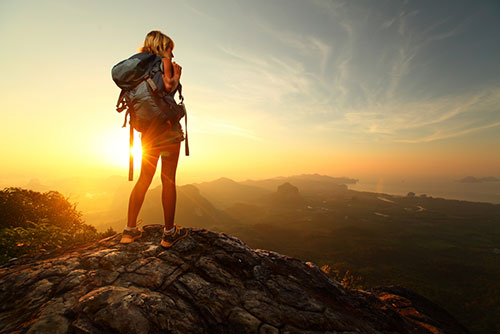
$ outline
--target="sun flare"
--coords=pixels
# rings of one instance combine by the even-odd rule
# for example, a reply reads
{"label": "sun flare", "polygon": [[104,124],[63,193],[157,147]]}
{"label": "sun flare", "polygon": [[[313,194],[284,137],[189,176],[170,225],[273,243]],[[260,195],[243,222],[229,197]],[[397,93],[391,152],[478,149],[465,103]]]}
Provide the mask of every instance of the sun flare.
{"label": "sun flare", "polygon": [[133,157],[134,165],[134,169],[139,169],[141,165],[142,157],[142,148],[141,143],[139,138],[137,141],[135,137],[134,139],[134,144],[130,151]]}
{"label": "sun flare", "polygon": [[129,155],[132,154],[134,163],[134,170],[139,170],[141,165],[142,155],[142,151],[140,135],[138,132],[134,131],[134,143],[131,149],[129,147],[129,143],[128,130],[126,134],[122,132],[118,135],[114,133],[106,135],[106,140],[101,140],[96,143],[100,153],[110,164],[124,168],[128,168],[129,164]]}

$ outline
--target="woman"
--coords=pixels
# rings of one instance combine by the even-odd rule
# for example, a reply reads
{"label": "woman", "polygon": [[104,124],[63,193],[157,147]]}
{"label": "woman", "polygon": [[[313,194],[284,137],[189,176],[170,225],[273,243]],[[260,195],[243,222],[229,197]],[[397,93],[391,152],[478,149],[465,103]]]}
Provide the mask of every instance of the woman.
{"label": "woman", "polygon": [[[189,230],[174,224],[176,197],[175,177],[180,149],[180,144],[185,138],[180,124],[160,123],[159,121],[150,125],[148,129],[141,135],[142,155],[141,172],[138,180],[131,193],[129,201],[127,226],[122,235],[121,243],[130,243],[140,238],[143,234],[137,227],[136,221],[147,191],[153,179],[158,161],[161,157],[162,201],[165,225],[161,243],[163,247],[168,248],[176,242],[189,235]],[[164,71],[162,75],[165,88],[168,93],[174,94],[179,84],[182,68],[181,66],[172,61],[174,45],[173,41],[160,31],[151,31],[147,35],[143,46],[140,51],[158,55],[162,58]]]}

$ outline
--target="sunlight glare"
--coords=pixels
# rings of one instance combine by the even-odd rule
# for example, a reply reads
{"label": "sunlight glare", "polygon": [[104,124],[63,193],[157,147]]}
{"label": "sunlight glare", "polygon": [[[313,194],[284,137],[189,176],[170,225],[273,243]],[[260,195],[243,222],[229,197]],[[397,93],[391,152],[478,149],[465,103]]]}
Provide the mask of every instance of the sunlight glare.
{"label": "sunlight glare", "polygon": [[[120,135],[114,133],[106,135],[106,140],[98,140],[96,144],[101,155],[104,156],[107,162],[115,166],[128,169],[130,151],[129,150],[129,143],[128,130],[126,134],[122,132]],[[132,152],[134,163],[134,171],[139,171],[140,169],[142,157],[142,151],[140,135],[138,132],[134,131],[134,144],[132,148]]]}
{"label": "sunlight glare", "polygon": [[140,139],[137,133],[138,132],[135,132],[134,139],[134,144],[131,150],[132,152],[134,164],[134,170],[139,170],[141,165],[142,157],[142,148]]}

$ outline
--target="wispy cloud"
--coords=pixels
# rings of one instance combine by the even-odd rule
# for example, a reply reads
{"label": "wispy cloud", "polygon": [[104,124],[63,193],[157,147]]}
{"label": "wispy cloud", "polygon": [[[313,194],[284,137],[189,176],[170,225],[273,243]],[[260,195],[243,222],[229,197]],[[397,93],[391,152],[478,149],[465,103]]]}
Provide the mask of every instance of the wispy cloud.
{"label": "wispy cloud", "polygon": [[225,70],[227,77],[232,78],[228,83],[230,91],[225,92],[230,95],[237,95],[243,101],[254,104],[259,104],[260,106],[273,105],[273,108],[283,103],[288,96],[296,94],[303,94],[311,91],[311,85],[314,79],[313,75],[307,72],[301,63],[291,58],[285,57],[280,58],[273,56],[262,58],[257,54],[254,54],[249,51],[238,50],[220,45],[219,47],[226,55],[230,56],[229,64]]}
{"label": "wispy cloud", "polygon": [[430,25],[430,26],[421,32],[422,36],[424,36],[424,44],[426,44],[435,41],[443,40],[454,36],[461,31],[468,19],[463,20],[459,22],[455,26],[448,30],[435,32],[435,30],[440,27],[444,24],[449,22],[450,18],[448,17]]}
{"label": "wispy cloud", "polygon": [[456,137],[462,136],[482,130],[500,126],[500,122],[495,122],[497,123],[488,124],[480,126],[464,129],[456,131],[445,131],[439,130],[432,134],[432,135],[415,139],[399,139],[395,141],[406,143],[417,143],[428,142]]}
{"label": "wispy cloud", "polygon": [[327,43],[323,41],[316,37],[310,37],[311,42],[314,47],[313,49],[317,50],[319,55],[320,65],[320,69],[321,75],[325,75],[325,71],[332,49],[332,47]]}
{"label": "wispy cloud", "polygon": [[399,49],[398,55],[392,65],[390,73],[390,82],[387,89],[386,94],[388,99],[393,99],[397,88],[398,88],[403,77],[409,74],[412,59],[416,56],[416,50],[412,50],[407,46],[401,46]]}
{"label": "wispy cloud", "polygon": [[400,35],[404,36],[408,34],[408,19],[419,14],[419,11],[417,10],[412,11],[408,13],[404,10],[399,13],[399,16],[397,20],[398,21],[398,25],[397,30]]}
{"label": "wispy cloud", "polygon": [[320,65],[320,75],[324,75],[332,50],[332,46],[327,42],[319,37],[314,35],[302,33],[302,34],[295,33],[290,31],[280,30],[263,21],[256,21],[256,25],[259,29],[279,42],[283,45],[294,49],[300,54],[309,56]]}
{"label": "wispy cloud", "polygon": [[377,104],[366,106],[361,109],[353,109],[346,111],[341,119],[329,122],[320,128],[324,131],[345,131],[362,136],[369,140],[378,136],[383,139],[397,142],[414,143],[429,142],[442,139],[456,137],[498,126],[500,122],[500,109],[496,106],[500,105],[500,88],[493,91],[464,96],[448,97],[409,103],[395,101],[382,104]]}
{"label": "wispy cloud", "polygon": [[194,132],[199,133],[215,135],[232,136],[242,137],[256,141],[263,141],[260,137],[256,136],[252,130],[238,126],[225,122],[219,120],[215,121],[211,121],[203,120],[203,126],[198,126]]}
{"label": "wispy cloud", "polygon": [[197,15],[199,17],[201,17],[215,24],[220,24],[221,22],[222,21],[213,16],[209,14],[204,11],[200,10],[200,9],[190,5],[188,2],[185,1],[181,3],[185,8]]}
{"label": "wispy cloud", "polygon": [[[320,30],[297,31],[278,29],[273,22],[255,21],[258,32],[278,43],[270,50],[257,50],[233,44],[219,44],[218,49],[222,52],[224,65],[218,74],[223,80],[223,94],[220,86],[213,90],[213,96],[222,101],[218,107],[248,112],[250,119],[255,113],[266,114],[269,120],[286,125],[301,125],[323,133],[334,132],[348,133],[368,141],[372,139],[406,143],[420,143],[456,137],[498,126],[499,116],[493,112],[500,103],[500,89],[493,87],[482,87],[482,92],[440,94],[422,86],[420,70],[426,67],[430,45],[457,35],[463,27],[462,23],[447,18],[432,22],[422,29],[422,11],[405,9],[405,4],[394,13],[372,13],[377,7],[354,10],[343,2],[312,1],[332,17],[329,36]],[[246,130],[241,126],[228,126],[213,130],[254,138],[256,131]],[[247,128],[255,129],[257,122]],[[362,16],[365,20],[353,19]]]}
{"label": "wispy cloud", "polygon": [[[432,42],[441,41],[456,35],[462,29],[465,20],[454,22],[455,26],[447,30],[441,28],[445,23],[449,23],[450,18],[446,18],[430,24],[423,29],[415,22],[424,22],[420,20],[423,15],[420,10],[407,11],[404,7],[394,16],[386,18],[382,20],[381,27],[388,30],[385,34],[391,34],[391,29],[395,34],[393,45],[387,45],[386,48],[394,50],[391,54],[392,63],[389,74],[390,79],[385,91],[385,97],[388,99],[396,98],[401,88],[401,84],[407,82],[412,79],[408,75],[412,74],[415,69],[415,64],[421,65],[422,61],[418,62],[418,56],[429,47]],[[388,56],[384,54],[383,57]]]}

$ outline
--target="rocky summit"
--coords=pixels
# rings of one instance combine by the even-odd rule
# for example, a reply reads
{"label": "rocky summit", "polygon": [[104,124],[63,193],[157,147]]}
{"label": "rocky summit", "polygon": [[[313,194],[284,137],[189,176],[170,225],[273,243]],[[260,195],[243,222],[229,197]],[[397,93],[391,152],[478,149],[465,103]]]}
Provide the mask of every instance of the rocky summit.
{"label": "rocky summit", "polygon": [[356,333],[469,333],[444,310],[421,296],[401,287],[382,287],[368,291],[347,289],[324,273],[316,265],[269,251],[252,249],[235,237],[202,229],[192,229],[190,235],[166,251],[159,245],[162,229],[160,225],[144,226],[143,238],[131,244],[121,245],[119,234],[94,243],[13,260],[0,268],[0,333],[7,333],[279,333],[335,333],[339,334]]}

